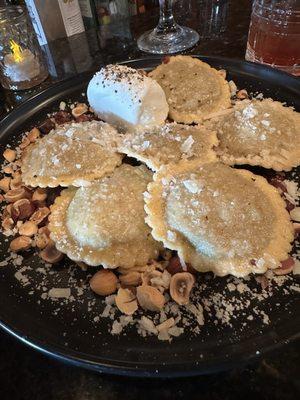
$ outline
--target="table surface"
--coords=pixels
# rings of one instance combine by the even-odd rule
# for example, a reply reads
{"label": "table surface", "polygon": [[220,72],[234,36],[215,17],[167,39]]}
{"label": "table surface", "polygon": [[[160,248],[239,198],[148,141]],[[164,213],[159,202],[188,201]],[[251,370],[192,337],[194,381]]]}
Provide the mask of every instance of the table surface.
{"label": "table surface", "polygon": [[[291,343],[248,366],[215,375],[171,380],[160,380],[138,379],[103,375],[62,364],[27,347],[0,331],[0,400],[13,399],[65,400],[116,399],[128,400],[137,398],[150,399],[186,399],[240,399],[254,396],[258,399],[294,399],[300,397],[300,342]],[[148,56],[137,49],[135,39],[140,33],[155,26],[157,19],[158,9],[146,13],[118,23],[118,26],[104,26],[67,39],[60,39],[52,43],[46,48],[51,65],[51,75],[42,85],[30,91],[16,93],[0,89],[0,117],[38,91],[58,81],[71,77],[81,72],[94,69],[105,63]],[[200,34],[200,43],[189,52],[193,54],[210,55],[244,59],[251,8],[251,0],[185,0],[185,6],[177,11],[177,20],[196,29]]]}

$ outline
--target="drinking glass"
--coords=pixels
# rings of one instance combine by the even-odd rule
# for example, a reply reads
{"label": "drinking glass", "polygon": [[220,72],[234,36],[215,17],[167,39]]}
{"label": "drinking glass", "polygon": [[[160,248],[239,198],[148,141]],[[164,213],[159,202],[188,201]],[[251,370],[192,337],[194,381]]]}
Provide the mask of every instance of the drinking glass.
{"label": "drinking glass", "polygon": [[246,56],[246,60],[265,64],[278,68],[298,76],[300,75],[300,0],[254,0],[248,37]]}
{"label": "drinking glass", "polygon": [[172,10],[173,4],[173,0],[159,0],[160,10],[160,18],[157,27],[153,30],[145,32],[142,36],[139,37],[137,44],[140,50],[147,52],[159,54],[167,54],[180,52],[192,47],[199,41],[199,36],[197,32],[190,28],[181,26],[175,22]]}

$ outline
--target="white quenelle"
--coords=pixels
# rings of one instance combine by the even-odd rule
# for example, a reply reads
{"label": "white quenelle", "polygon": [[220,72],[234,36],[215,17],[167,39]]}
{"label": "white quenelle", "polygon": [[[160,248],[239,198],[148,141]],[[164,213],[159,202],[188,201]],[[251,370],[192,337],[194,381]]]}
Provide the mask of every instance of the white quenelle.
{"label": "white quenelle", "polygon": [[95,112],[100,118],[124,131],[130,131],[162,125],[165,121],[167,117],[169,109],[164,92],[160,85],[154,80],[146,76],[143,72],[126,66],[116,65],[108,65],[95,74],[89,83],[87,91],[88,101]]}

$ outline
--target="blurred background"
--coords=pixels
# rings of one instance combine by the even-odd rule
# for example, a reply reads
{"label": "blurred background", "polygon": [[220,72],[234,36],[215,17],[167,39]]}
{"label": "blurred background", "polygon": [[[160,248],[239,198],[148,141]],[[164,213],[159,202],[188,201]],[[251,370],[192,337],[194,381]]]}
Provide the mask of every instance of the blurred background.
{"label": "blurred background", "polygon": [[[1,100],[0,116],[29,96],[47,86],[53,82],[68,78],[82,72],[95,69],[102,64],[127,59],[147,57],[146,53],[141,52],[137,47],[136,40],[143,32],[156,26],[159,14],[159,0],[71,0],[71,4],[75,6],[70,11],[59,7],[63,0],[28,0],[24,1],[0,0],[0,6],[19,5],[24,8],[29,15],[29,21],[33,28],[50,75],[37,87],[21,92],[16,92],[9,90],[0,91]],[[190,52],[196,54],[207,54],[223,56],[234,58],[244,58],[251,11],[251,0],[174,0],[174,17],[179,24],[189,26],[199,33],[200,39],[197,45]],[[0,48],[0,66],[1,64],[1,46]],[[7,39],[4,45],[8,43]]]}

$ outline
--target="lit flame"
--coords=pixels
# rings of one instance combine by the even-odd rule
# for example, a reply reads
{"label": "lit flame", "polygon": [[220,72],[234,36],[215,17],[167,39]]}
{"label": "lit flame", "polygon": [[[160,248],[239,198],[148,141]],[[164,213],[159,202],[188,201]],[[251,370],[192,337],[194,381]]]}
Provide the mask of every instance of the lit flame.
{"label": "lit flame", "polygon": [[22,61],[23,60],[22,51],[21,47],[13,40],[10,40],[10,46],[14,59],[17,63]]}

